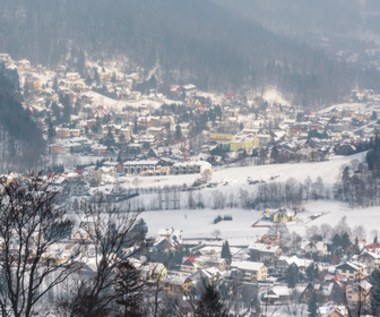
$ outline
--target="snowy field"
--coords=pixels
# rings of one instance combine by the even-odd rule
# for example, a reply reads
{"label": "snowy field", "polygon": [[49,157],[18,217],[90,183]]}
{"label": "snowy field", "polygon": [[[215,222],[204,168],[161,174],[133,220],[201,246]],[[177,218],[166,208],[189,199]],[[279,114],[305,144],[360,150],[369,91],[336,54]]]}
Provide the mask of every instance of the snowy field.
{"label": "snowy field", "polygon": [[[362,160],[365,155],[361,153],[350,156],[335,156],[330,161],[310,163],[296,163],[280,164],[256,165],[241,167],[233,167],[216,169],[212,172],[211,183],[216,183],[218,189],[225,192],[236,191],[241,188],[254,188],[248,184],[247,179],[263,181],[271,181],[271,177],[276,177],[275,181],[280,182],[284,182],[293,177],[298,181],[302,182],[309,176],[314,182],[318,177],[322,177],[325,187],[331,188],[337,180],[341,172],[341,167],[349,163],[353,160]],[[120,178],[120,181],[128,188],[132,185],[138,184],[138,188],[156,187],[160,187],[187,184],[185,185],[190,186],[201,176],[198,174],[190,175],[175,175],[143,177],[128,177]],[[208,187],[204,191],[208,192]]]}
{"label": "snowy field", "polygon": [[[154,235],[162,228],[172,228],[182,230],[184,239],[196,241],[210,238],[209,244],[221,244],[213,239],[215,230],[220,230],[220,238],[229,240],[231,245],[240,246],[249,245],[269,229],[265,227],[256,227],[252,226],[262,217],[262,211],[252,210],[228,209],[216,210],[211,209],[197,210],[151,211],[144,212],[142,216],[147,222],[149,229],[149,234]],[[309,175],[313,181],[320,176],[323,180],[325,186],[331,189],[339,177],[342,165],[349,164],[351,160],[359,160],[363,159],[363,153],[348,157],[336,157],[327,162],[238,167],[214,171],[211,182],[220,184],[215,188],[206,188],[201,191],[203,196],[208,200],[212,191],[217,190],[227,194],[234,193],[237,199],[240,188],[255,188],[247,184],[247,178],[268,181],[274,176],[278,176],[275,181],[285,181],[291,177],[303,182]],[[304,205],[305,212],[299,214],[296,221],[288,224],[289,231],[304,235],[307,229],[315,225],[328,224],[334,227],[344,215],[347,223],[352,229],[356,226],[363,225],[367,233],[367,238],[370,238],[370,231],[380,229],[380,207],[362,208],[351,209],[347,204],[334,201],[313,201]],[[196,175],[187,175],[183,176],[170,176],[147,178],[139,178],[140,186],[161,186],[188,183],[189,185],[196,179]],[[233,216],[233,221],[223,221],[217,224],[213,224],[213,219],[219,215],[229,215]],[[311,215],[320,215],[317,219],[311,220]]]}
{"label": "snowy field", "polygon": [[[221,210],[204,209],[204,210],[186,210],[143,212],[142,216],[147,223],[149,230],[149,234],[153,236],[161,229],[166,228],[172,228],[184,231],[182,237],[189,242],[196,242],[206,239],[211,239],[206,244],[215,245],[220,245],[222,242],[214,240],[214,230],[220,230],[220,238],[228,240],[231,246],[247,246],[258,238],[263,234],[267,232],[268,228],[262,227],[253,227],[253,224],[260,219],[262,215],[262,211],[250,210],[229,209]],[[351,209],[345,204],[333,201],[316,201],[305,205],[306,211],[298,215],[297,220],[288,224],[288,228],[290,232],[295,232],[303,236],[307,229],[315,225],[329,224],[331,226],[337,225],[341,218],[345,216],[347,224],[353,229],[357,226],[361,225],[365,228],[368,240],[372,230],[379,230],[380,226],[380,207],[362,208]],[[223,221],[213,225],[213,219],[219,215],[232,215],[233,221]],[[323,214],[318,218],[312,221],[309,217],[316,214]]]}

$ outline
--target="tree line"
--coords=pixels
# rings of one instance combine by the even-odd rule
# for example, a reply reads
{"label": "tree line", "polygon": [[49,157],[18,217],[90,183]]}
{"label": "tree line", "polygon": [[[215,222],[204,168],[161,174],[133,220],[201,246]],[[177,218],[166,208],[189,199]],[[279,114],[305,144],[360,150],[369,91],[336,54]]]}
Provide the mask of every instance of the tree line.
{"label": "tree line", "polygon": [[5,68],[4,64],[0,62],[0,110],[1,114],[0,119],[0,151],[1,157],[0,170],[23,170],[26,168],[37,168],[41,155],[44,151],[45,147],[45,143],[42,137],[42,133],[36,124],[32,119],[30,113],[21,106],[21,97],[19,87],[19,79],[17,71]]}
{"label": "tree line", "polygon": [[374,137],[368,145],[369,149],[365,157],[362,161],[354,161],[350,164],[343,167],[340,178],[336,184],[334,193],[336,198],[342,201],[348,202],[352,207],[359,206],[364,207],[380,205],[380,141],[379,136]]}

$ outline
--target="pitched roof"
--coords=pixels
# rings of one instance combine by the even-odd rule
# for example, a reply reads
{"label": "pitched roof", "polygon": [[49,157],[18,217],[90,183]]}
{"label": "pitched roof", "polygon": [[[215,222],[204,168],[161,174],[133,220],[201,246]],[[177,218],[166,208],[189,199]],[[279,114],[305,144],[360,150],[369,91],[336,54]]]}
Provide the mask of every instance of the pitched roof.
{"label": "pitched roof", "polygon": [[253,272],[259,271],[262,267],[266,266],[264,264],[260,262],[245,261],[237,262],[239,261],[234,261],[231,263],[231,267],[235,267],[242,270],[251,271],[255,271]]}
{"label": "pitched roof", "polygon": [[280,247],[276,245],[272,245],[263,243],[258,243],[256,242],[249,245],[249,249],[267,253],[274,253],[280,249]]}
{"label": "pitched roof", "polygon": [[358,270],[361,268],[361,265],[357,263],[348,262],[337,266],[336,269],[343,270],[357,271]]}

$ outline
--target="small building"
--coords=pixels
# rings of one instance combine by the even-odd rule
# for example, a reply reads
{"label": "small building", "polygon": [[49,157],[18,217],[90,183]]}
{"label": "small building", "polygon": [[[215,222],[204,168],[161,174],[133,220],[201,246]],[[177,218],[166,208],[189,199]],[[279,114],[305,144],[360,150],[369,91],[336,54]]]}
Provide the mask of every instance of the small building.
{"label": "small building", "polygon": [[50,155],[62,155],[66,154],[66,150],[65,146],[58,144],[50,144],[52,145],[48,145],[48,151]]}
{"label": "small building", "polygon": [[347,262],[336,267],[336,276],[345,281],[358,281],[363,279],[364,275],[364,269],[362,265],[358,263]]}
{"label": "small building", "polygon": [[180,247],[182,243],[182,231],[180,230],[176,230],[173,228],[170,229],[166,228],[168,229],[163,229],[159,230],[158,234],[154,243],[154,246],[156,250],[163,251],[173,251]]}
{"label": "small building", "polygon": [[103,155],[107,154],[108,149],[107,148],[106,146],[100,145],[95,145],[91,147],[92,152],[96,155]]}
{"label": "small building", "polygon": [[272,214],[272,221],[275,223],[287,223],[295,220],[297,213],[288,211],[286,208],[282,208],[277,210]]}
{"label": "small building", "polygon": [[166,268],[162,263],[148,262],[140,267],[141,274],[144,279],[149,283],[151,283],[155,284],[159,281],[161,281],[167,276],[168,272]]}
{"label": "small building", "polygon": [[312,261],[313,260],[300,258],[296,256],[280,256],[278,262],[276,266],[280,269],[281,269],[285,272],[288,267],[293,264],[294,264],[303,272],[305,272],[306,268],[312,264],[314,262]]}
{"label": "small building", "polygon": [[376,269],[380,267],[380,253],[376,252],[373,252],[365,250],[359,255],[357,260],[364,265],[366,269],[368,274],[370,274]]}
{"label": "small building", "polygon": [[67,182],[68,189],[70,196],[85,196],[87,195],[89,190],[89,186],[88,183],[82,180],[78,179],[74,179]]}
{"label": "small building", "polygon": [[244,261],[239,262],[235,261],[234,260],[231,264],[231,269],[235,268],[242,272],[244,275],[244,280],[251,282],[264,281],[267,277],[267,268],[264,264],[260,262]]}
{"label": "small building", "polygon": [[328,250],[327,243],[326,243],[322,241],[315,242],[311,241],[303,241],[301,245],[301,250],[303,255],[312,255],[325,256],[328,254]]}
{"label": "small building", "polygon": [[56,139],[57,138],[61,139],[70,138],[70,129],[66,128],[62,128],[58,127],[55,130]]}
{"label": "small building", "polygon": [[266,243],[255,242],[248,247],[250,255],[251,260],[254,261],[259,261],[263,262],[267,261],[272,262],[280,256],[282,255],[282,252],[281,248],[277,245],[265,244]]}
{"label": "small building", "polygon": [[282,303],[286,302],[290,300],[294,291],[288,287],[284,285],[273,285],[270,290],[262,295],[262,299],[269,304],[275,304]]}
{"label": "small building", "polygon": [[128,174],[137,175],[144,172],[151,171],[155,171],[158,165],[159,161],[155,160],[141,160],[137,161],[127,161],[123,163],[124,174]]}
{"label": "small building", "polygon": [[189,274],[174,272],[169,272],[162,280],[163,287],[166,293],[170,295],[177,295],[181,296],[181,295],[190,293],[190,292],[192,288],[192,284],[191,275]]}
{"label": "small building", "polygon": [[365,280],[352,284],[348,284],[345,289],[347,305],[350,309],[356,311],[361,307],[363,308],[370,303],[372,284]]}
{"label": "small building", "polygon": [[182,162],[173,164],[172,168],[171,169],[171,173],[175,175],[190,174],[200,174],[208,170],[208,171],[212,172],[212,168],[211,164],[205,161],[198,161],[196,162]]}

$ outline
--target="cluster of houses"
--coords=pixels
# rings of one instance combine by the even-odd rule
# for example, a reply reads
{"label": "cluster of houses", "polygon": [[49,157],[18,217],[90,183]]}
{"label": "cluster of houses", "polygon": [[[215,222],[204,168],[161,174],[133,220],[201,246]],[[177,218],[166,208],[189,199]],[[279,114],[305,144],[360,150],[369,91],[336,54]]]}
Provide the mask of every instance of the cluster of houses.
{"label": "cluster of houses", "polygon": [[[351,155],[380,128],[379,115],[380,96],[371,91],[354,91],[350,103],[334,106],[318,112],[299,110],[284,102],[268,102],[262,95],[252,100],[231,94],[219,95],[199,91],[195,85],[172,86],[165,96],[158,92],[151,78],[147,80],[142,69],[120,70],[113,62],[88,63],[85,75],[74,72],[66,66],[61,66],[53,71],[40,66],[33,66],[28,60],[14,61],[6,54],[0,54],[0,61],[18,70],[25,99],[23,106],[29,109],[44,131],[48,144],[47,152],[53,169],[62,164],[65,172],[54,178],[52,185],[58,191],[71,198],[91,196],[95,201],[122,201],[138,195],[136,191],[122,189],[117,183],[123,177],[174,175],[198,174],[205,183],[215,166],[252,158],[261,164],[288,161],[319,161],[328,159],[333,154]],[[228,293],[238,284],[242,304],[254,306],[255,311],[262,310],[267,306],[284,307],[291,302],[306,306],[311,292],[318,292],[320,315],[324,317],[347,317],[357,305],[369,306],[372,286],[368,278],[372,272],[380,267],[380,244],[363,245],[359,252],[332,265],[328,260],[332,256],[328,241],[301,241],[297,251],[281,248],[280,236],[265,236],[244,246],[230,246],[230,256],[222,256],[222,247],[218,241],[214,243],[186,244],[180,231],[165,228],[150,240],[149,250],[159,254],[174,254],[182,252],[179,262],[169,268],[168,263],[152,262],[143,257],[134,259],[134,263],[152,285],[158,281],[168,295],[180,298],[186,308],[183,294],[200,291],[205,281],[218,284]],[[265,212],[262,220],[271,226],[296,221],[298,213],[283,209]],[[81,242],[88,238],[80,225],[71,232],[70,240]],[[290,267],[298,269],[294,284],[287,281]],[[313,266],[317,268],[318,276],[306,277]],[[81,201],[77,199],[75,208],[80,208]]]}
{"label": "cluster of houses", "polygon": [[[48,140],[48,152],[53,165],[59,156],[68,169],[74,167],[72,161],[81,161],[78,156],[117,161],[128,166],[124,171],[134,174],[155,174],[157,169],[156,161],[162,161],[166,164],[203,160],[214,165],[224,164],[251,157],[262,163],[279,162],[295,160],[319,161],[328,159],[334,153],[345,155],[355,153],[357,146],[366,141],[379,127],[377,119],[380,97],[372,91],[354,91],[350,103],[334,106],[318,112],[299,110],[284,101],[275,102],[266,100],[264,94],[253,99],[232,94],[213,94],[199,91],[195,85],[173,86],[165,96],[154,88],[140,89],[147,80],[142,69],[126,69],[114,62],[87,62],[85,74],[80,74],[63,65],[52,71],[40,66],[34,66],[27,60],[13,61],[8,54],[0,54],[0,60],[10,67],[17,69],[20,76],[20,84],[25,96],[24,107],[28,108],[46,133]],[[173,173],[178,174],[190,172],[184,164],[173,169]],[[128,167],[139,161],[145,162],[142,167]],[[157,174],[167,173],[168,169],[158,169]]]}
{"label": "cluster of houses", "polygon": [[[221,289],[232,293],[238,284],[239,300],[239,305],[251,305],[252,312],[267,310],[278,310],[279,314],[273,316],[288,316],[286,310],[290,303],[307,312],[307,306],[312,292],[318,293],[318,304],[320,316],[329,317],[361,316],[355,314],[358,308],[369,309],[371,297],[372,285],[368,279],[372,271],[380,268],[380,244],[364,245],[358,254],[341,260],[338,264],[332,264],[327,260],[331,254],[327,242],[307,241],[303,240],[297,252],[287,250],[280,247],[279,238],[266,235],[245,247],[229,247],[230,257],[223,257],[222,247],[219,243],[203,242],[197,245],[187,243],[181,239],[182,232],[172,228],[160,231],[151,244],[151,248],[162,253],[172,254],[183,248],[189,249],[189,253],[183,256],[181,261],[176,267],[169,270],[161,263],[151,263],[143,264],[158,271],[163,288],[169,296],[187,298],[182,296],[191,292],[200,293],[205,282],[219,285]],[[297,267],[297,277],[292,285],[288,280],[290,267]],[[311,277],[311,267],[318,273]]]}

